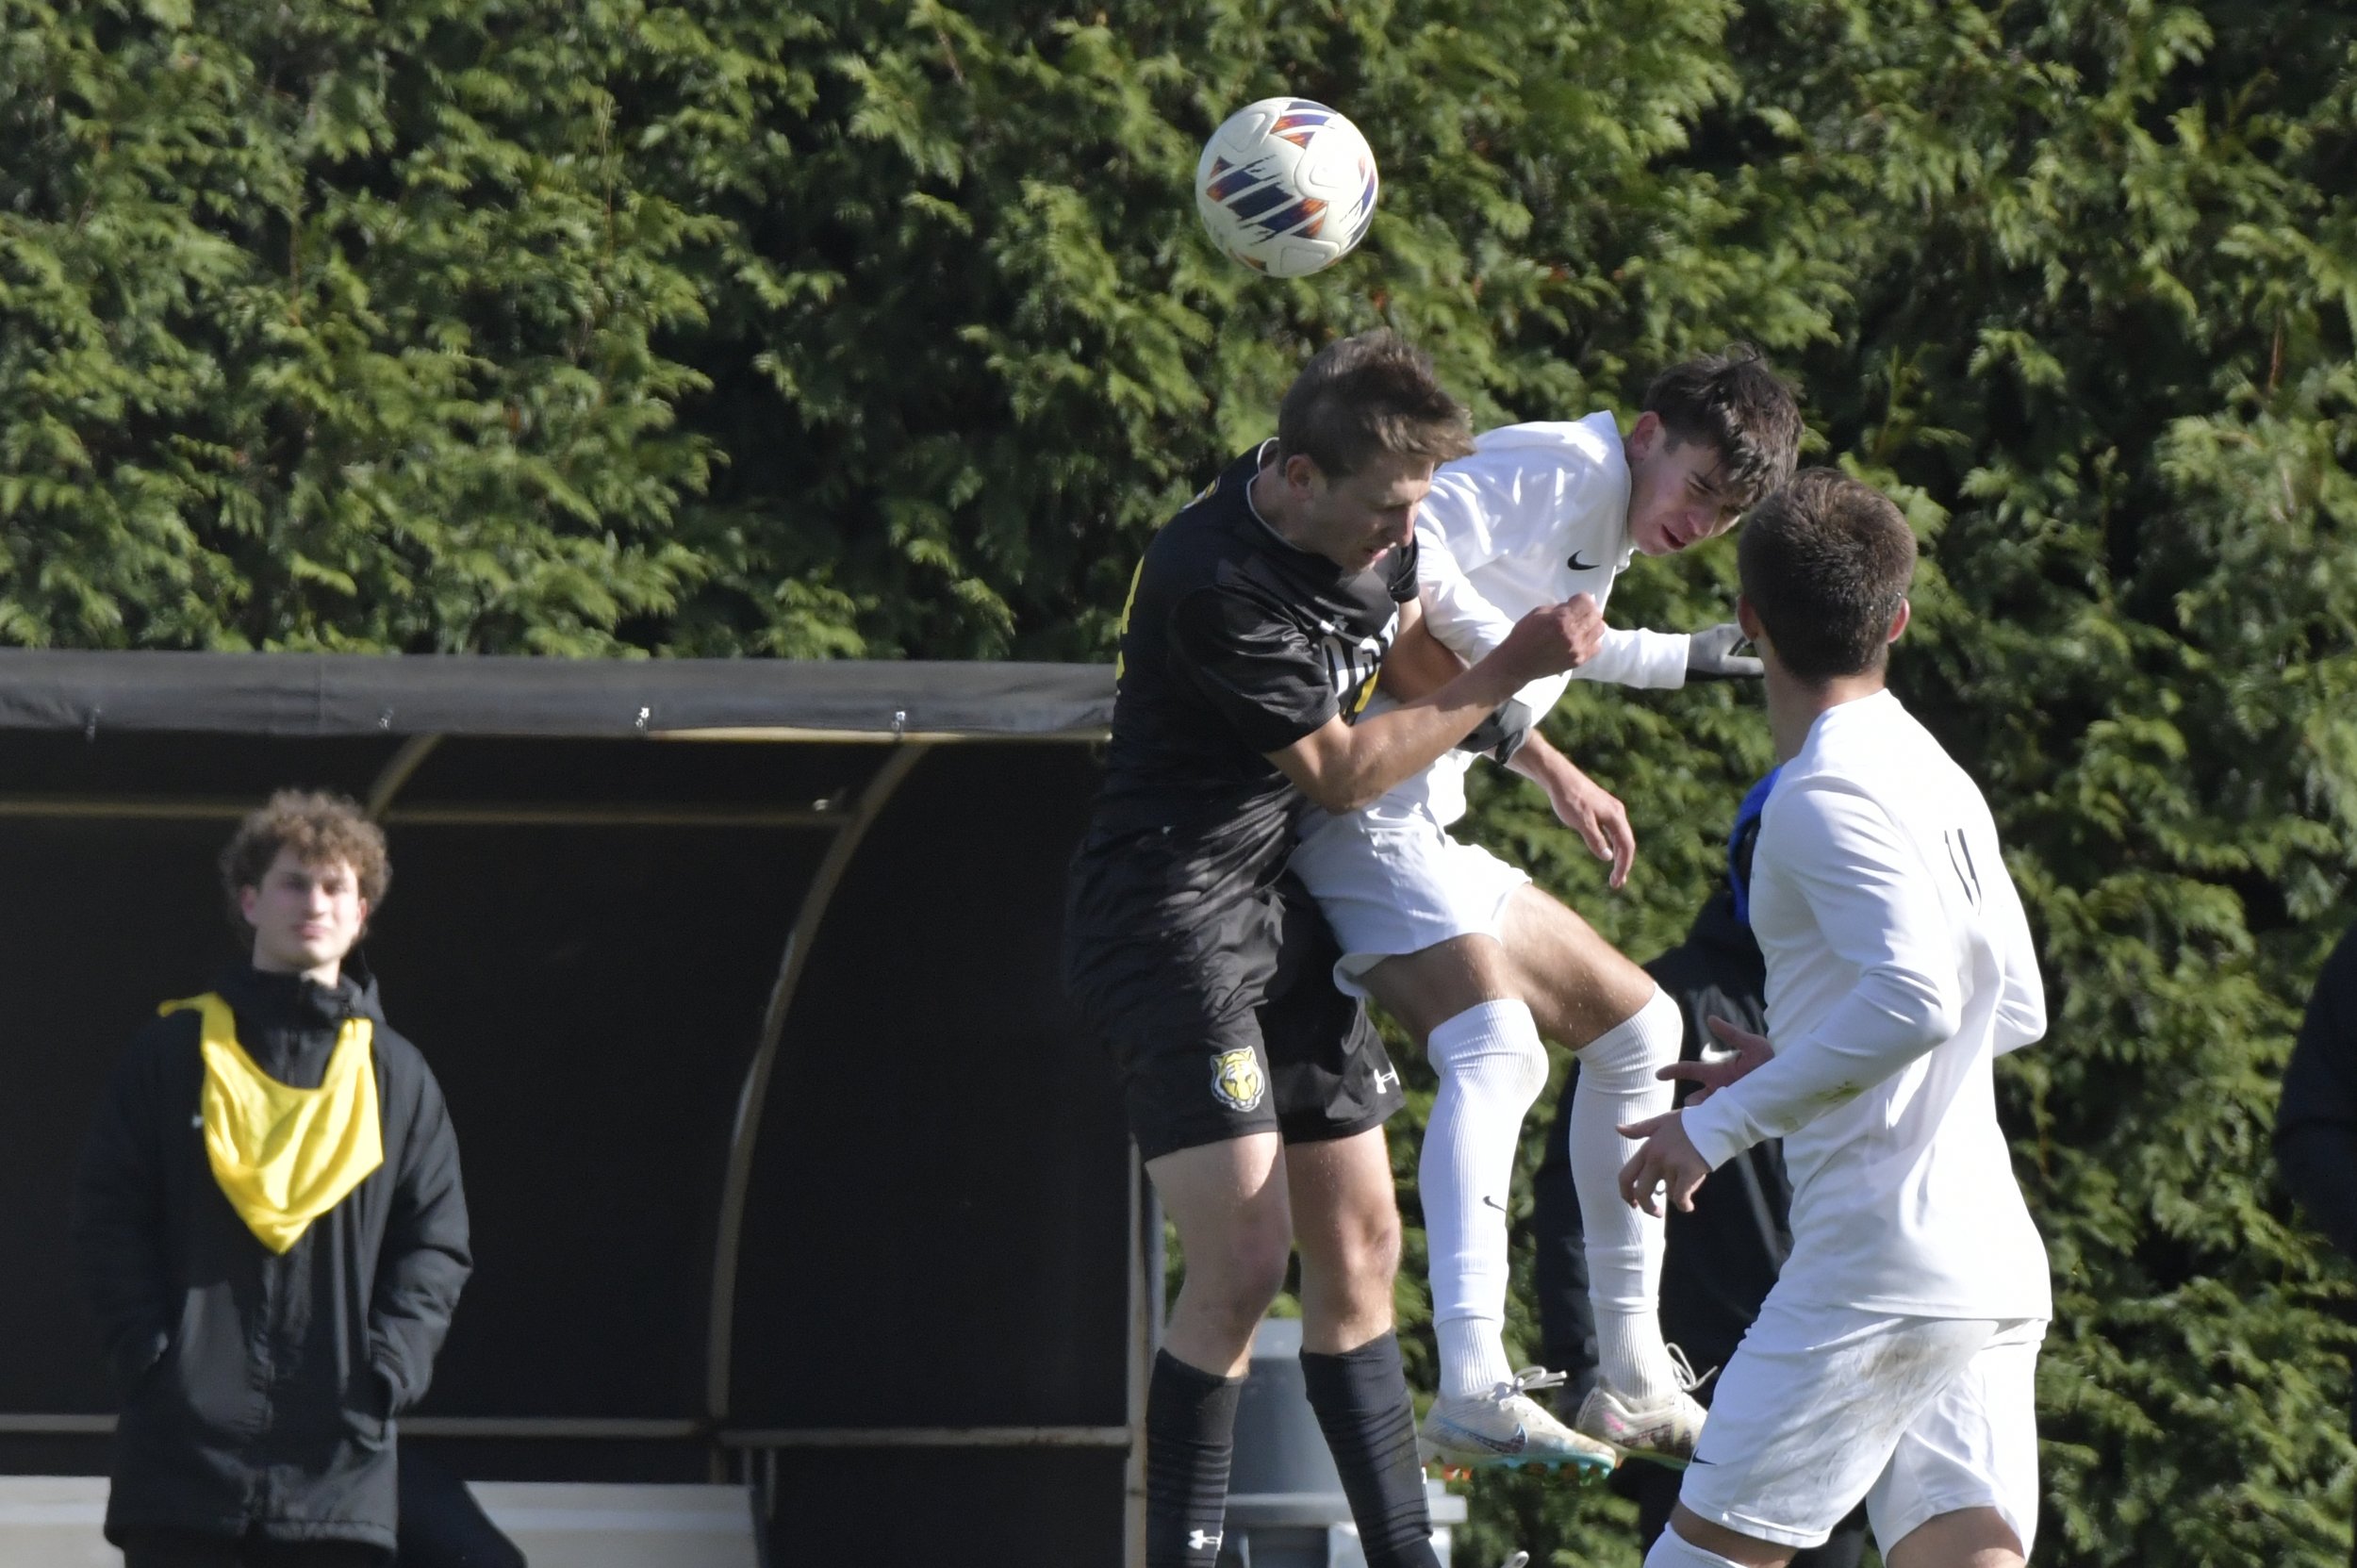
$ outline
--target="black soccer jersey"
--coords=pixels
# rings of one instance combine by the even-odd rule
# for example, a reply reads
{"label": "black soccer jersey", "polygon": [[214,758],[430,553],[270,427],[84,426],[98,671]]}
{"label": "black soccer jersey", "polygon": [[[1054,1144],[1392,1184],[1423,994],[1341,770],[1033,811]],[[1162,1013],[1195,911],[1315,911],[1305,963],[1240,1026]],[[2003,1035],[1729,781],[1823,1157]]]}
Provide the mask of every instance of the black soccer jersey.
{"label": "black soccer jersey", "polygon": [[1120,636],[1121,662],[1106,781],[1095,807],[1090,848],[1150,832],[1162,839],[1160,860],[1183,884],[1162,892],[1211,894],[1223,884],[1265,885],[1282,868],[1305,801],[1264,755],[1289,747],[1340,714],[1353,719],[1374,692],[1378,666],[1397,629],[1399,605],[1418,591],[1413,541],[1357,574],[1287,542],[1258,516],[1247,494],[1266,447],[1242,455],[1152,539],[1133,581]]}

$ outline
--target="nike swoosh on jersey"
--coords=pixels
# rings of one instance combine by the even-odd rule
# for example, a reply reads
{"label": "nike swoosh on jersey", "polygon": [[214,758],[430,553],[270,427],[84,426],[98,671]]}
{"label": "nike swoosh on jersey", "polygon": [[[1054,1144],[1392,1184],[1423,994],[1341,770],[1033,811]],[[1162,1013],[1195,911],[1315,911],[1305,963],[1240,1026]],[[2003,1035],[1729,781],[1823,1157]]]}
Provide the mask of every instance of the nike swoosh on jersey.
{"label": "nike swoosh on jersey", "polygon": [[1578,552],[1574,552],[1569,558],[1568,565],[1574,571],[1592,571],[1600,569],[1598,564],[1584,562]]}

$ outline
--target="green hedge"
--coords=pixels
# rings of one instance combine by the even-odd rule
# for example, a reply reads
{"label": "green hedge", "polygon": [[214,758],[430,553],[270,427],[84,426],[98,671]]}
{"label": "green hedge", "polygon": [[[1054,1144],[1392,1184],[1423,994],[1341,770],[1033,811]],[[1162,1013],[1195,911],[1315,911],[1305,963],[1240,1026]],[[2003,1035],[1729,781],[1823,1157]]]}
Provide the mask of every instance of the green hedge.
{"label": "green hedge", "polygon": [[[1418,336],[1486,421],[1624,406],[1665,359],[1747,336],[1805,380],[1817,454],[1897,489],[1928,543],[1924,584],[1896,680],[1991,793],[2047,958],[2054,1031],[2003,1078],[2021,1173],[2053,1251],[2061,1311],[2042,1370],[2051,1500],[2046,1562],[2320,1565],[2345,1560],[2353,1463],[2342,1414],[2350,1273],[2302,1230],[2271,1180],[2266,1127],[2300,993],[2349,909],[2357,846],[2357,61],[2348,12],[2323,7],[1831,0],[1263,4],[1118,0],[1095,8],[403,0],[0,4],[0,638],[33,646],[526,650],[560,653],[1102,657],[1129,567],[1149,529],[1267,421],[1277,389],[1315,343],[1380,320]],[[1750,698],[1726,692],[1579,695],[1558,737],[1630,803],[1645,859],[1619,896],[1518,785],[1484,785],[1477,825],[1640,956],[1673,941],[1713,874],[1716,836],[1768,746]],[[1370,134],[1387,190],[1366,250],[1326,276],[1280,285],[1222,262],[1195,230],[1187,184],[1198,141],[1230,107],[1282,90],[1338,104]],[[1475,1543],[1626,1562],[1602,1500],[1507,1485],[1484,1491]],[[1723,548],[1631,572],[1615,618],[1679,626],[1725,616],[1732,561]]]}

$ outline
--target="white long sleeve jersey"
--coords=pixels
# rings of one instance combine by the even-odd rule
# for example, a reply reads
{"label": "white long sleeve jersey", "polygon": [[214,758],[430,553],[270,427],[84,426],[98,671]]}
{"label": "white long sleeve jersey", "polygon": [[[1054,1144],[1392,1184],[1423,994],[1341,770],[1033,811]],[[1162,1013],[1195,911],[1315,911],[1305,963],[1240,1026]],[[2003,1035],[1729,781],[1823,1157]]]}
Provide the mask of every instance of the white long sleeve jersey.
{"label": "white long sleeve jersey", "polygon": [[1894,697],[1886,692],[1836,706],[1819,718],[1766,802],[1753,865],[1750,903],[1754,932],[1765,955],[1772,1061],[1684,1114],[1685,1130],[1713,1168],[1762,1139],[1781,1137],[1792,1186],[1793,1247],[1777,1288],[1788,1299],[1923,1316],[2019,1318],[2052,1315],[2047,1255],[2021,1197],[1994,1106],[1992,1060],[2044,1034],[2044,997],[2025,916],[1980,790]]}
{"label": "white long sleeve jersey", "polygon": [[[1429,628],[1442,644],[1472,664],[1496,647],[1524,615],[1586,591],[1602,607],[1634,551],[1626,525],[1631,480],[1618,423],[1607,411],[1574,421],[1540,421],[1495,428],[1477,437],[1474,454],[1439,467],[1418,520],[1420,597]],[[1684,634],[1610,631],[1597,655],[1574,671],[1576,678],[1671,689],[1683,685],[1689,639]],[[1372,809],[1379,813],[1423,807],[1445,827],[1463,816],[1471,753],[1452,752],[1393,790]],[[1517,695],[1538,718],[1560,700],[1571,674],[1535,681]]]}

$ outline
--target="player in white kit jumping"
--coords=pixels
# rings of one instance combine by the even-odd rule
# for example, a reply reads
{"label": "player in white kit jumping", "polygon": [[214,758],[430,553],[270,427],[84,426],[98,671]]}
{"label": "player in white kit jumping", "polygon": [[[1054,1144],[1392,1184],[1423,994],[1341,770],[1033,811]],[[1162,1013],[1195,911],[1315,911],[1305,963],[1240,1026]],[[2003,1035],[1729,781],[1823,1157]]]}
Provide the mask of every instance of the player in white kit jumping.
{"label": "player in white kit jumping", "polygon": [[[1442,1386],[1422,1430],[1426,1455],[1450,1468],[1528,1463],[1608,1468],[1624,1451],[1682,1463],[1703,1419],[1689,1373],[1662,1342],[1656,1317],[1662,1227],[1618,1201],[1617,1173],[1631,1150],[1615,1129],[1668,1107],[1671,1089],[1656,1073],[1679,1058],[1683,1015],[1646,975],[1518,869],[1445,831],[1465,813],[1464,780],[1473,754],[1458,751],[1357,814],[1311,817],[1292,861],[1343,948],[1336,983],[1377,999],[1423,1043],[1441,1081],[1419,1166]],[[1724,532],[1742,509],[1791,474],[1802,424],[1792,391],[1747,349],[1674,366],[1656,380],[1625,437],[1612,413],[1490,430],[1471,455],[1441,466],[1417,520],[1422,625],[1445,652],[1434,684],[1497,647],[1524,613],[1586,593],[1602,605],[1635,553],[1666,555]],[[1513,1369],[1502,1341],[1508,1277],[1508,1197],[1522,1120],[1548,1079],[1542,1034],[1581,1051],[1572,1155],[1587,1236],[1603,1380],[1568,1428],[1527,1395],[1560,1378]],[[1634,845],[1623,808],[1538,734],[1534,725],[1563,693],[1569,675],[1537,682],[1518,694],[1523,741],[1508,764],[1543,786],[1560,816],[1625,878]],[[1617,631],[1576,675],[1638,686],[1676,687],[1690,678],[1758,673],[1733,624],[1692,635]]]}
{"label": "player in white kit jumping", "polygon": [[1722,1028],[1738,1059],[1677,1068],[1706,1089],[1682,1110],[1626,1129],[1648,1139],[1622,1175],[1625,1200],[1652,1211],[1662,1194],[1684,1208],[1709,1170],[1762,1139],[1781,1137],[1792,1184],[1792,1255],[1726,1369],[1670,1526],[1646,1558],[1647,1568],[1778,1568],[1863,1501],[1890,1568],[2019,1568],[2032,1544],[2038,1505],[2034,1362],[2052,1309],[2046,1254],[2019,1192],[1994,1107],[1992,1060],[2043,1035],[2044,998],[2025,916],[1979,788],[1883,685],[1887,647],[1904,628],[1916,542],[1895,504],[1834,470],[1810,470],[1753,511],[1739,547],[1741,623],[1760,647],[1781,774],[1765,808],[1753,863],[1751,917],[1767,964],[1768,1040]]}

